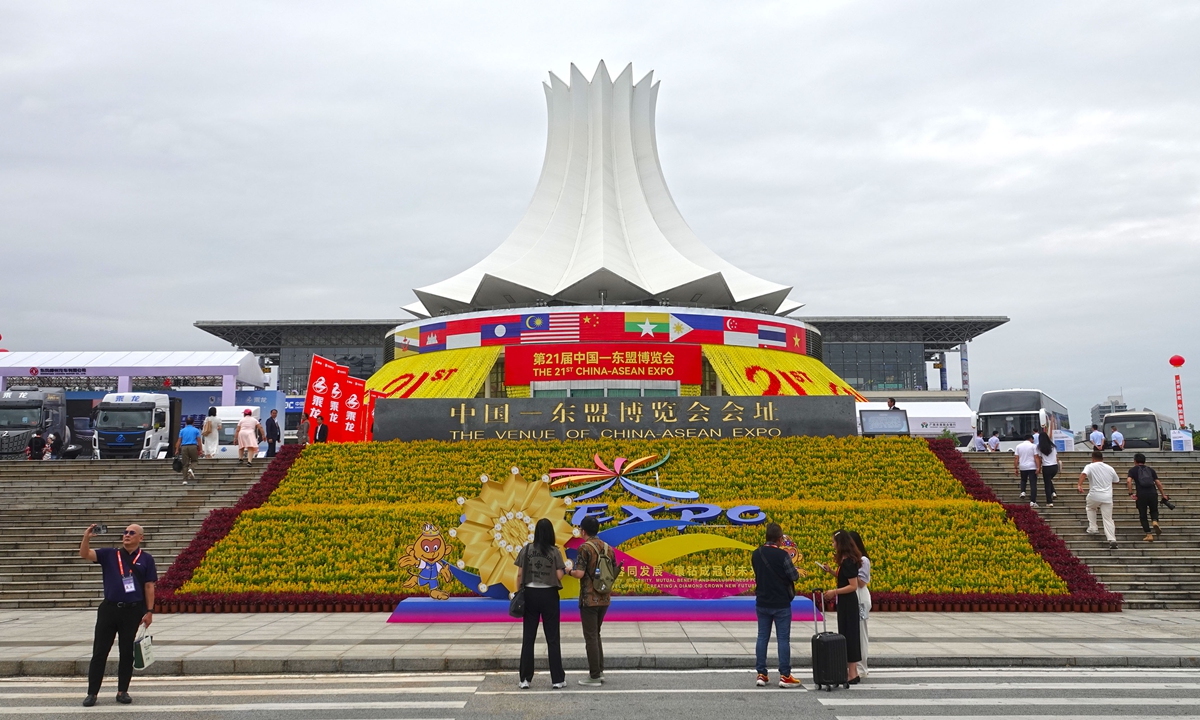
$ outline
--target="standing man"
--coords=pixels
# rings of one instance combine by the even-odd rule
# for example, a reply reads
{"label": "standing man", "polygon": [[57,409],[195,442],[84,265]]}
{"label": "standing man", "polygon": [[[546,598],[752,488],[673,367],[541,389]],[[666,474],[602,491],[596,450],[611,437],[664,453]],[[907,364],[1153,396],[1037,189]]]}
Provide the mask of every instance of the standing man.
{"label": "standing man", "polygon": [[316,443],[326,443],[328,440],[328,426],[324,424],[324,420],[323,415],[318,414],[316,417],[316,423],[313,442]]}
{"label": "standing man", "polygon": [[1089,440],[1091,441],[1094,450],[1103,450],[1105,439],[1103,432],[1100,431],[1097,424],[1092,424],[1092,431],[1089,436]]}
{"label": "standing man", "polygon": [[611,593],[605,594],[596,591],[593,581],[599,571],[600,557],[612,557],[612,548],[598,538],[599,524],[595,517],[589,516],[581,520],[580,527],[583,544],[579,546],[575,564],[569,573],[580,580],[579,601],[579,610],[589,668],[589,677],[580,680],[579,684],[585,686],[600,686],[604,681],[604,658],[601,635],[603,621],[611,602]]}
{"label": "standing man", "polygon": [[1135,464],[1127,473],[1127,483],[1130,497],[1135,498],[1140,522],[1145,533],[1144,541],[1152,542],[1162,534],[1159,524],[1159,497],[1166,494],[1155,470],[1145,465],[1146,459],[1144,453],[1136,453],[1134,457]]}
{"label": "standing man", "polygon": [[1113,451],[1120,451],[1125,449],[1125,440],[1123,434],[1119,431],[1117,426],[1113,425],[1111,428],[1110,449]]}
{"label": "standing man", "polygon": [[765,544],[754,550],[751,559],[756,581],[756,609],[758,628],[756,647],[756,686],[765,687],[769,681],[766,665],[767,650],[773,623],[776,631],[780,678],[779,688],[797,688],[802,684],[792,676],[790,658],[790,632],[792,616],[791,603],[795,593],[794,584],[800,577],[788,553],[779,547],[783,534],[781,526],[776,523],[771,523],[766,526]]}
{"label": "standing man", "polygon": [[971,450],[977,452],[986,452],[988,449],[987,444],[983,436],[982,430],[977,430],[971,444]]}
{"label": "standing man", "polygon": [[1000,448],[1000,442],[999,431],[995,430],[992,434],[988,441],[988,448],[990,452],[999,452]]}
{"label": "standing man", "polygon": [[1088,520],[1086,532],[1090,535],[1098,534],[1097,523],[1097,509],[1102,514],[1104,532],[1111,549],[1116,549],[1115,525],[1112,516],[1113,499],[1112,485],[1120,481],[1115,469],[1103,462],[1103,452],[1097,449],[1092,452],[1092,462],[1084,468],[1077,485],[1077,492],[1084,493],[1083,484],[1086,479],[1090,483],[1086,499],[1086,509]]}
{"label": "standing man", "polygon": [[121,548],[90,549],[90,541],[96,525],[90,525],[83,535],[79,551],[81,558],[101,565],[105,598],[98,609],[92,656],[89,669],[88,691],[82,706],[89,707],[95,705],[114,637],[118,638],[119,652],[117,702],[129,705],[132,701],[128,693],[133,670],[135,634],[140,624],[149,627],[152,621],[157,573],[153,556],[139,548],[144,535],[141,525],[131,524],[124,531]]}
{"label": "standing man", "polygon": [[1030,507],[1037,507],[1037,482],[1040,463],[1032,435],[1026,435],[1024,441],[1014,448],[1014,469],[1020,480],[1020,499],[1026,499],[1026,488],[1028,482],[1032,494],[1030,503]]}
{"label": "standing man", "polygon": [[303,447],[310,443],[310,421],[307,414],[302,414],[300,423],[297,429],[297,444]]}
{"label": "standing man", "polygon": [[897,410],[895,398],[889,397],[886,402],[887,402],[887,410]]}
{"label": "standing man", "polygon": [[39,461],[43,460],[46,446],[46,442],[39,428],[30,438],[27,445],[27,459]]}
{"label": "standing man", "polygon": [[268,447],[266,454],[266,458],[273,458],[276,454],[276,447],[281,438],[281,431],[277,420],[278,414],[277,409],[271,409],[270,415],[265,424],[266,434],[266,439]]}
{"label": "standing man", "polygon": [[185,476],[184,485],[189,480],[196,480],[192,465],[198,464],[201,438],[201,432],[190,421],[186,421],[177,438],[175,452],[181,457]]}

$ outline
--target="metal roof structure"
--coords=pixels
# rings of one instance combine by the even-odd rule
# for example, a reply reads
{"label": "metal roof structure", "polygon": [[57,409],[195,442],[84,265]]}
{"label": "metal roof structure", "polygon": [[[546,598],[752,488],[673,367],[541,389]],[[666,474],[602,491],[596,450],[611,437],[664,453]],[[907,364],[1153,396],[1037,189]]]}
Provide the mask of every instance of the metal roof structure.
{"label": "metal roof structure", "polygon": [[377,346],[382,348],[386,334],[406,320],[283,320],[279,321],[197,321],[193,325],[242,349],[277,362],[281,347]]}
{"label": "metal roof structure", "polygon": [[6,384],[17,384],[16,378],[41,377],[106,377],[159,376],[222,376],[232,378],[242,384],[264,387],[267,382],[253,353],[244,351],[89,352],[74,351],[56,352],[14,352],[0,353],[0,378],[14,378]]}
{"label": "metal roof structure", "polygon": [[670,304],[784,315],[802,306],[786,299],[792,288],[759,278],[732,265],[703,244],[687,225],[667,188],[656,147],[655,115],[658,87],[650,73],[634,84],[631,64],[613,81],[602,61],[590,82],[572,64],[569,85],[551,73],[545,88],[549,116],[547,145],[541,175],[525,215],[503,243],[477,264],[449,279],[414,290],[420,301],[404,308],[419,317],[512,307],[543,305],[649,305]]}
{"label": "metal roof structure", "polygon": [[984,333],[1008,322],[1009,317],[999,316],[843,316],[839,317],[803,317],[804,321],[815,326],[821,331],[824,343],[902,342],[923,342],[926,352],[939,352],[952,350]]}

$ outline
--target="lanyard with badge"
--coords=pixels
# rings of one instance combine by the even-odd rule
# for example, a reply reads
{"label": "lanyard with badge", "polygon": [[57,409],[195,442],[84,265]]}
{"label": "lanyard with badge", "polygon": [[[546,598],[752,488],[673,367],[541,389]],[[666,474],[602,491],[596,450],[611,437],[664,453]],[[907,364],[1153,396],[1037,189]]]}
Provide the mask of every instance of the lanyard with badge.
{"label": "lanyard with badge", "polygon": [[136,592],[135,578],[133,576],[133,568],[143,552],[139,549],[138,554],[131,560],[131,566],[130,575],[126,576],[124,572],[123,562],[121,556],[121,551],[117,550],[117,557],[119,569],[122,579],[125,592],[130,593]]}

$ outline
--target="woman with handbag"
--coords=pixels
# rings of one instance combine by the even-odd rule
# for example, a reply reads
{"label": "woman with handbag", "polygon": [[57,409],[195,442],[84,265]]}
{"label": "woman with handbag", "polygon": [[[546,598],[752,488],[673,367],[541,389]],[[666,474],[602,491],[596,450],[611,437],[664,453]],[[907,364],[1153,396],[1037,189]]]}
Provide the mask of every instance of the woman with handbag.
{"label": "woman with handbag", "polygon": [[519,669],[519,688],[529,689],[534,673],[534,644],[540,619],[547,643],[552,687],[558,689],[565,687],[565,674],[562,662],[560,643],[560,605],[559,592],[562,587],[561,581],[566,569],[562,553],[556,545],[553,524],[544,517],[536,523],[532,542],[522,547],[516,559],[517,573],[517,593],[524,595],[522,648]]}
{"label": "woman with handbag", "polygon": [[202,457],[212,458],[216,458],[218,451],[220,437],[221,425],[220,421],[217,416],[217,411],[216,407],[210,407],[205,418],[201,434],[202,436]]}

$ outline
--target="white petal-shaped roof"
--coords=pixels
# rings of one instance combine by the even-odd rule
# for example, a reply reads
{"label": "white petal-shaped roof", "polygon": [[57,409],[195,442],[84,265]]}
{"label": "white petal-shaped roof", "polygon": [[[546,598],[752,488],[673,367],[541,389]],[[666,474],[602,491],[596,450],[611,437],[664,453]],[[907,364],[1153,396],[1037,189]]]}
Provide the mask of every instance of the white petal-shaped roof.
{"label": "white petal-shaped roof", "polygon": [[665,183],[657,151],[654,121],[658,85],[649,73],[634,85],[631,63],[614,81],[601,61],[590,83],[572,64],[569,86],[552,73],[545,87],[549,115],[547,147],[542,172],[528,210],[508,238],[482,261],[448,280],[413,290],[420,301],[404,309],[427,316],[472,310],[543,303],[617,304],[670,302],[674,304],[785,314],[801,306],[786,299],[791,288],[751,276],[718,256],[695,236],[678,210]]}

